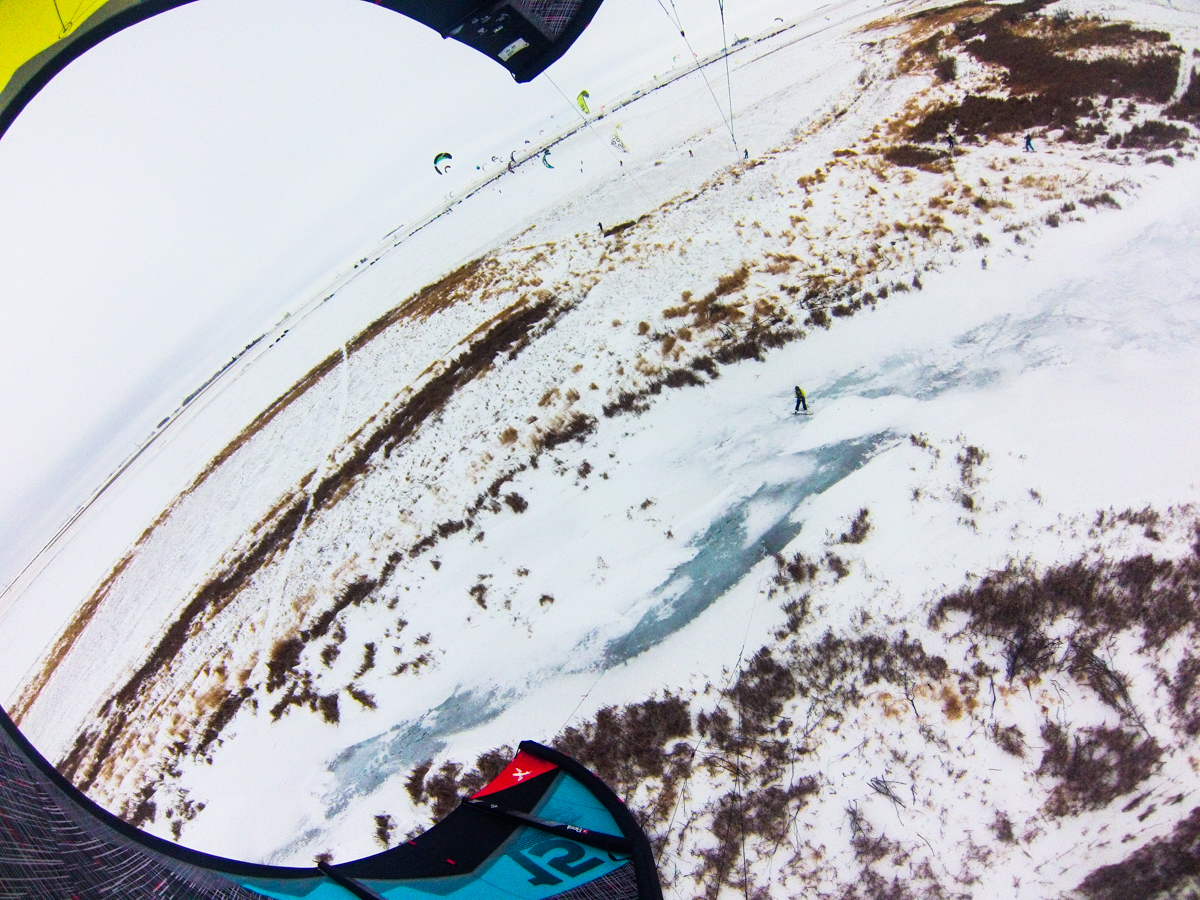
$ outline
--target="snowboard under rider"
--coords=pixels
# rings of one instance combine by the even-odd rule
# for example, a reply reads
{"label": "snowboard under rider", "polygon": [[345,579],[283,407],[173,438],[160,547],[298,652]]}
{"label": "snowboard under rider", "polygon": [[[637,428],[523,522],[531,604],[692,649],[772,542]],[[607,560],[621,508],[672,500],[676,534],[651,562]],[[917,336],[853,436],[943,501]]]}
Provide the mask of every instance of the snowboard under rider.
{"label": "snowboard under rider", "polygon": [[808,412],[805,395],[800,386],[795,386],[795,393],[796,401],[794,413],[799,413],[802,409],[806,412]]}

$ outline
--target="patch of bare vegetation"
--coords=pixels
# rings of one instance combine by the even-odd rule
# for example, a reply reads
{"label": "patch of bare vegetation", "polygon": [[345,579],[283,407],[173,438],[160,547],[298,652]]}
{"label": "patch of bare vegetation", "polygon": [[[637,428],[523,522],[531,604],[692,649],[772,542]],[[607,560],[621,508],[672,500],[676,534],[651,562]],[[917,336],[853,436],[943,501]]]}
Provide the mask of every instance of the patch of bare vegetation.
{"label": "patch of bare vegetation", "polygon": [[[946,103],[922,117],[909,133],[917,143],[934,143],[948,132],[985,137],[1026,132],[1036,128],[1062,128],[1064,139],[1087,143],[1108,131],[1099,121],[1096,97],[1127,98],[1150,103],[1165,103],[1170,99],[1178,79],[1180,55],[1166,33],[1137,29],[1125,23],[1105,23],[1097,19],[1068,17],[1051,22],[1037,14],[1048,4],[1047,0],[1029,0],[996,8],[987,16],[964,19],[943,35],[943,42],[1002,72],[1007,96],[969,93],[956,103]],[[1154,48],[1144,53],[1080,53],[1101,48],[1128,48],[1137,44]]]}
{"label": "patch of bare vegetation", "polygon": [[1164,752],[1155,739],[1128,728],[1091,727],[1081,729],[1073,735],[1056,723],[1046,722],[1040,734],[1046,746],[1037,774],[1050,776],[1057,780],[1045,807],[1048,815],[1057,817],[1105,808],[1119,797],[1133,793],[1155,770]]}
{"label": "patch of bare vegetation", "polygon": [[[1037,823],[1104,809],[1135,816],[1172,748],[1143,727],[1149,710],[1136,708],[1126,679],[1102,650],[1123,635],[1137,635],[1143,654],[1195,643],[1200,623],[1200,538],[1179,558],[1084,559],[1040,572],[1015,563],[935,602],[926,631],[873,624],[867,614],[848,630],[811,634],[812,598],[836,577],[800,553],[777,557],[768,596],[779,602],[787,623],[722,686],[690,698],[670,693],[623,707],[602,709],[593,719],[566,729],[555,744],[594,769],[622,796],[651,836],[664,884],[712,899],[728,888],[758,898],[808,887],[845,897],[952,896],[1009,849],[1023,850],[1039,833]],[[929,777],[964,778],[979,748],[947,733],[958,721],[992,745],[1039,798],[1037,816],[1024,821],[1003,805],[992,806],[982,832],[936,846],[914,838],[906,817],[930,806]],[[1193,813],[1171,835],[1088,877],[1078,889],[1092,899],[1139,897],[1182,884],[1199,873]],[[1177,736],[1200,727],[1200,662],[1187,651],[1164,687]],[[1060,693],[1087,691],[1115,716],[1114,722],[1075,725],[1050,717],[1044,704],[1051,685]],[[1024,707],[1042,723],[1032,738],[996,712],[998,690],[1011,716]],[[1124,528],[1162,527],[1153,510],[1128,511],[1102,519]],[[845,833],[824,830],[815,841],[803,823],[844,807]],[[839,766],[852,754],[870,762],[856,799]],[[987,455],[970,445],[959,454],[960,480],[970,481]],[[462,778],[463,767],[449,761],[442,766],[442,811],[453,807],[448,788]],[[869,532],[869,514],[862,509],[838,542],[855,544]],[[899,819],[891,827],[861,799],[873,795],[892,807]],[[409,781],[419,798],[431,766],[424,766]],[[925,648],[932,641],[960,662]],[[908,734],[928,749],[915,753]],[[988,784],[983,771],[972,784]]]}
{"label": "patch of bare vegetation", "polygon": [[1200,126],[1200,69],[1193,69],[1187,87],[1178,100],[1165,110],[1165,114],[1177,119],[1188,121]]}
{"label": "patch of bare vegetation", "polygon": [[[1200,538],[1191,554],[1179,560],[1157,559],[1147,554],[1120,561],[1076,562],[1038,574],[1018,564],[984,577],[978,586],[948,595],[938,602],[930,617],[930,627],[939,627],[955,613],[966,614],[965,628],[971,633],[1000,642],[1004,646],[1008,680],[1020,675],[1035,676],[1052,671],[1066,671],[1084,647],[1090,654],[1106,637],[1128,631],[1137,634],[1145,649],[1159,649],[1179,634],[1194,634],[1200,619]],[[1116,686],[1102,692],[1110,704],[1120,707]],[[1084,664],[1077,669],[1094,678],[1093,670]],[[1118,678],[1104,675],[1105,682]]]}
{"label": "patch of bare vegetation", "polygon": [[844,544],[861,544],[866,538],[871,528],[869,509],[863,507],[852,521],[849,528],[838,538],[837,543]]}
{"label": "patch of bare vegetation", "polygon": [[411,800],[416,805],[429,807],[432,820],[436,822],[448,815],[458,804],[461,798],[469,796],[482,788],[500,774],[511,759],[514,751],[508,745],[486,752],[479,756],[472,767],[466,768],[461,764],[448,761],[431,775],[433,760],[422,763],[411,772],[406,782],[406,789]]}
{"label": "patch of bare vegetation", "polygon": [[949,160],[946,153],[921,146],[907,143],[888,147],[883,154],[884,158],[891,164],[896,166],[918,168],[931,172],[945,172],[949,167]]}
{"label": "patch of bare vegetation", "polygon": [[1078,886],[1078,891],[1092,900],[1139,900],[1143,898],[1193,895],[1200,877],[1200,806],[1176,824],[1170,835],[1153,841],[1119,863],[1102,867],[1089,874]]}
{"label": "patch of bare vegetation", "polygon": [[[285,549],[306,520],[311,520],[318,510],[337,502],[351,485],[366,472],[376,454],[387,455],[429,418],[437,413],[457,390],[486,371],[502,353],[512,359],[528,344],[537,328],[546,328],[569,307],[547,295],[535,303],[519,302],[476,330],[479,336],[455,359],[408,398],[331,471],[308,490],[302,489],[262,532],[250,548],[237,556],[231,566],[202,585],[138,670],[106,704],[100,713],[106,723],[100,730],[83,732],[62,766],[84,791],[92,784],[126,728],[129,710],[137,706],[152,685],[167,671],[197,624],[211,619],[227,606],[260,570]],[[295,673],[292,657],[298,658],[296,647],[323,637],[337,614],[349,605],[358,605],[391,574],[400,558],[397,554],[384,568],[380,578],[360,577],[313,625],[288,640],[289,654],[278,661],[265,689],[269,693],[289,679],[284,696],[270,711],[277,720],[290,706],[306,706],[332,724],[338,721],[336,694],[321,695],[312,685],[311,672]],[[590,428],[588,418],[576,416],[544,437],[547,447],[586,435]],[[434,530],[442,538],[467,526],[449,521]],[[190,748],[180,747],[174,753],[186,752]],[[239,690],[231,698],[243,697]],[[232,715],[221,716],[226,723]]]}

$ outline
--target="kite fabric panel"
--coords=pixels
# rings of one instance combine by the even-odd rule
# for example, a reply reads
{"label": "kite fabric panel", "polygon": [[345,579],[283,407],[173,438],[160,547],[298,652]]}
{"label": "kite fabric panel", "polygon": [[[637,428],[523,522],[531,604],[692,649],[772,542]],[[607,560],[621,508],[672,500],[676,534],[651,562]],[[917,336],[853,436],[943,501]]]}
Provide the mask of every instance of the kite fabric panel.
{"label": "kite fabric panel", "polygon": [[[196,0],[0,0],[0,136],[45,84],[75,58],[108,37],[140,21]],[[417,21],[480,52],[504,66],[519,83],[533,79],[566,52],[590,22],[603,0],[366,0]]]}
{"label": "kite fabric panel", "polygon": [[390,850],[356,861],[299,868],[253,864],[200,853],[141,832],[96,805],[53,769],[0,709],[0,900],[96,900],[119,897],[123,900],[345,900],[553,900],[663,900],[648,839],[624,804],[593,774],[569,756],[527,740],[501,774],[424,833]]}

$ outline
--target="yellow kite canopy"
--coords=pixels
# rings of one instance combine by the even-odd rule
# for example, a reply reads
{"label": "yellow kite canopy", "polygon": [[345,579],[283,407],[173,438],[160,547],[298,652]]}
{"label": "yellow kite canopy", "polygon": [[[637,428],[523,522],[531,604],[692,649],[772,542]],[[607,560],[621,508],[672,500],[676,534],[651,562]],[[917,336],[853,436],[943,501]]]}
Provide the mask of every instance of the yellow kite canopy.
{"label": "yellow kite canopy", "polygon": [[[0,0],[0,136],[4,133],[20,111],[49,80],[75,58],[109,36],[144,19],[196,0]],[[585,29],[603,0],[368,0],[419,22],[482,53],[504,66],[518,82],[528,82],[560,57]]]}

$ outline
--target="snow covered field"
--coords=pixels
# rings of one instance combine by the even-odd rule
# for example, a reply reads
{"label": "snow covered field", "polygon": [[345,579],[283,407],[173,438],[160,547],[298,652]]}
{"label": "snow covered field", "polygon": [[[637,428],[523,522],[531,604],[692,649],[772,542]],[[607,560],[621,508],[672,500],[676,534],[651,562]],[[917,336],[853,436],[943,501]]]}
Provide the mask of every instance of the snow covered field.
{"label": "snow covered field", "polygon": [[[275,862],[360,856],[428,821],[431,805],[484,751],[525,738],[563,742],[617,784],[656,837],[665,886],[678,894],[839,892],[867,896],[1058,895],[1172,830],[1196,806],[1197,632],[1200,356],[1200,172],[1191,125],[1154,143],[1106,146],[1184,95],[1200,36],[1195,15],[1152,4],[1121,5],[1119,17],[1170,32],[1170,41],[1135,35],[1120,52],[1183,61],[1171,98],[1099,105],[1076,128],[1103,124],[1105,137],[1089,142],[1039,128],[1033,155],[1010,133],[963,144],[956,157],[905,140],[938,105],[1004,87],[995,70],[952,36],[955,22],[984,19],[984,6],[866,27],[868,5],[843,4],[829,26],[806,21],[732,57],[737,132],[750,157],[733,163],[723,127],[704,83],[691,75],[622,109],[619,123],[604,118],[554,148],[555,166],[582,177],[554,201],[542,172],[526,163],[370,264],[185,411],[77,524],[54,556],[3,610],[4,626],[38,636],[30,653],[5,660],[4,685],[24,731],[94,796],[144,826],[204,850]],[[984,585],[1017,585],[1030,600],[1008,621]],[[814,416],[792,415],[795,384],[807,390]],[[958,77],[941,83],[932,67],[949,54]],[[1086,35],[1087,21],[1063,17],[1057,28]],[[597,184],[582,174],[603,164],[617,173]],[[488,247],[472,262],[447,248]],[[938,32],[942,49],[910,50]]]}

